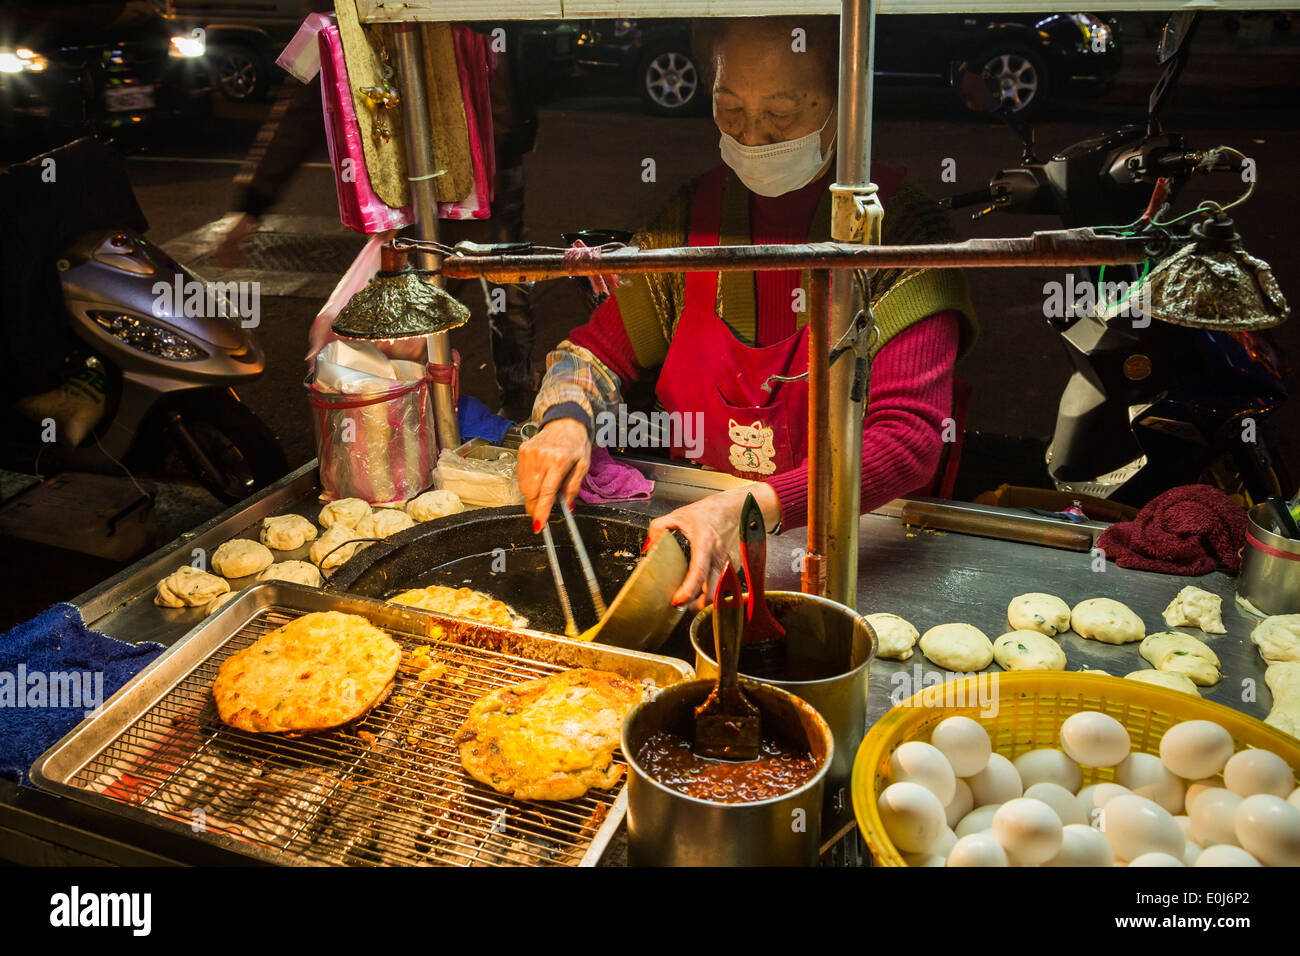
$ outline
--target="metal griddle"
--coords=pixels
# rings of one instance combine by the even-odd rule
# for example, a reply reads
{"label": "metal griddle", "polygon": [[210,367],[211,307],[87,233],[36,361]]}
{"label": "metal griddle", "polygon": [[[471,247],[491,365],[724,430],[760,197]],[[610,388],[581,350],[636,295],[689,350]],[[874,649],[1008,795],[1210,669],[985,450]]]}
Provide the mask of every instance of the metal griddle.
{"label": "metal griddle", "polygon": [[[490,690],[579,666],[601,668],[660,688],[694,676],[684,662],[598,645],[582,644],[526,630],[505,630],[355,596],[326,593],[281,582],[265,582],[247,590],[169,650],[39,759],[30,772],[37,787],[267,862],[315,865],[595,865],[626,812],[622,786],[564,802],[520,801],[499,794],[465,775],[452,738],[473,702]],[[210,689],[218,668],[229,655],[302,614],[322,609],[362,614],[402,644],[403,660],[393,693],[383,705],[349,727],[297,737],[243,732],[220,723]],[[432,672],[410,662],[413,650],[429,644]]]}

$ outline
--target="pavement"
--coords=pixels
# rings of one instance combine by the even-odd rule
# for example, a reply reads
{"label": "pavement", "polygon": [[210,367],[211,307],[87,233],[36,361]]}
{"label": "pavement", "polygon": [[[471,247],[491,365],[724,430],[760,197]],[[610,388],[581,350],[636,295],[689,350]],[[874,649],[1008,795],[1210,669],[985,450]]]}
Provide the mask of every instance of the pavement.
{"label": "pavement", "polygon": [[[312,320],[362,240],[338,224],[334,187],[322,136],[318,154],[299,171],[251,244],[248,267],[223,271],[210,256],[230,215],[233,177],[267,110],[266,104],[238,105],[218,100],[213,121],[192,137],[156,140],[128,160],[127,169],[151,227],[149,236],[209,280],[255,279],[262,283],[262,323],[257,332],[268,355],[268,372],[240,395],[277,433],[293,466],[315,455],[304,390],[306,334]],[[707,117],[667,119],[645,115],[635,100],[606,93],[562,98],[541,111],[537,148],[525,160],[527,239],[554,246],[563,232],[583,228],[636,229],[682,181],[717,163],[717,131]],[[1295,185],[1300,139],[1293,93],[1300,81],[1300,55],[1293,37],[1259,33],[1203,36],[1164,120],[1168,128],[1184,132],[1195,147],[1232,143],[1256,160],[1259,182],[1254,198],[1234,214],[1248,250],[1272,264],[1283,289],[1300,298],[1300,254],[1291,232],[1300,215]],[[970,282],[982,329],[978,346],[957,371],[975,387],[968,429],[975,434],[1005,436],[1011,447],[1029,447],[1050,433],[1069,367],[1056,335],[1043,318],[1043,284],[1060,277],[1060,270],[971,270]],[[909,177],[937,197],[978,188],[1000,167],[1016,165],[1021,145],[1005,126],[964,115],[946,90],[878,88],[875,105],[873,158],[908,168]],[[1147,42],[1130,26],[1128,57],[1117,88],[1101,101],[1065,101],[1048,110],[1037,127],[1040,154],[1144,117],[1147,96],[1159,70],[1145,59]],[[462,389],[496,406],[484,306],[476,285],[452,289],[473,310],[470,322],[451,336],[462,357]],[[550,347],[587,316],[575,282],[559,280],[537,287],[537,367]],[[163,541],[222,510],[216,502],[182,481],[166,481],[158,512]],[[10,580],[16,603],[0,619],[17,620],[106,576],[98,568],[40,587]],[[952,219],[962,237],[1023,235],[1056,226],[1055,220],[994,214],[972,222],[959,212]],[[1293,403],[1276,420],[1294,461],[1300,464],[1300,414]],[[1196,185],[1196,197],[1227,199],[1240,184],[1213,181]],[[1277,332],[1283,349],[1300,356],[1300,326],[1293,323]],[[25,479],[0,475],[0,493],[8,497]],[[443,232],[449,240],[473,237],[459,224]],[[1006,475],[1016,481],[1025,464],[1007,461]],[[654,180],[641,176],[645,159],[654,159]],[[941,178],[955,161],[956,181]]]}

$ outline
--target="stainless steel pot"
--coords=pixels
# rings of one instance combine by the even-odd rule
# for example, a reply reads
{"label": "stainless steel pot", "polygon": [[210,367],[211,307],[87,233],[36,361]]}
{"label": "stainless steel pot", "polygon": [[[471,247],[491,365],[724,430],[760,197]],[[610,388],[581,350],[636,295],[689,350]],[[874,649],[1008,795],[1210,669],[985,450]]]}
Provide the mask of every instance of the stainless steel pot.
{"label": "stainless steel pot", "polygon": [[1254,506],[1248,513],[1247,537],[1238,582],[1238,593],[1261,611],[1270,615],[1300,613],[1300,541],[1278,535],[1266,505],[1262,503]]}
{"label": "stainless steel pot", "polygon": [[674,685],[633,709],[623,724],[621,746],[628,763],[628,860],[636,866],[809,866],[817,863],[824,779],[837,750],[829,726],[813,708],[792,694],[771,686],[742,680],[742,688],[759,709],[765,728],[778,728],[794,740],[804,740],[821,765],[814,779],[787,794],[769,800],[728,804],[703,800],[672,790],[653,779],[635,759],[644,741],[659,731],[671,731],[691,737],[695,709],[714,687],[715,680],[698,680]]}
{"label": "stainless steel pot", "polygon": [[[795,695],[812,705],[830,725],[835,741],[835,756],[827,777],[824,797],[823,838],[829,840],[854,821],[849,788],[854,758],[866,732],[869,665],[876,652],[877,638],[869,624],[856,611],[826,598],[795,592],[769,591],[765,594],[773,614],[786,630],[791,670],[786,679],[764,681]],[[718,669],[713,657],[712,608],[706,608],[693,620],[689,634],[696,654],[696,672],[699,677],[715,677]]]}

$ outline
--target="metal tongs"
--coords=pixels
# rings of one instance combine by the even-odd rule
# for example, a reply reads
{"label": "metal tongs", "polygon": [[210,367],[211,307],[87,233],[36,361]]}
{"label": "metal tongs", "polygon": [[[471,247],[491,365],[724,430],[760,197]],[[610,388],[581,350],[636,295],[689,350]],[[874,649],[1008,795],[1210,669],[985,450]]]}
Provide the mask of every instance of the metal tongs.
{"label": "metal tongs", "polygon": [[[560,498],[560,508],[584,575],[592,602],[599,620],[606,615],[607,609],[599,588],[594,569],[580,535],[570,505]],[[555,583],[559,599],[565,618],[565,635],[576,638],[581,632],[577,626],[558,560],[558,555],[548,521],[542,523],[542,532],[548,560]]]}

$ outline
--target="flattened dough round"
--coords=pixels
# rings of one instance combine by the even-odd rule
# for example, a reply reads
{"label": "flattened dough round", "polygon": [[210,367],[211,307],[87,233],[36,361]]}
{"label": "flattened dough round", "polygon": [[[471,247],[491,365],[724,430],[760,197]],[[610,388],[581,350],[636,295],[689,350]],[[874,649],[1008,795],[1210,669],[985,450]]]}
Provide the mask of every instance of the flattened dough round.
{"label": "flattened dough round", "polygon": [[1021,629],[1001,635],[993,644],[994,659],[1004,670],[1066,670],[1066,655],[1056,641],[1037,630]]}
{"label": "flattened dough round", "polygon": [[221,664],[212,688],[220,718],[228,725],[252,732],[302,732],[323,730],[350,723],[384,701],[392,691],[402,649],[390,636],[361,616],[332,611],[308,613],[260,638],[248,647],[234,653]]}
{"label": "flattened dough round", "polygon": [[961,623],[950,623],[930,628],[920,638],[919,645],[924,656],[935,664],[948,670],[960,672],[978,671],[988,666],[993,661],[993,647],[986,634],[972,625]]}
{"label": "flattened dough round", "polygon": [[238,538],[226,542],[219,546],[212,555],[210,563],[213,571],[229,579],[237,579],[257,574],[274,563],[274,557],[269,549],[259,542],[250,539]]}
{"label": "flattened dough round", "polygon": [[364,538],[386,538],[391,535],[414,526],[414,521],[405,511],[394,509],[377,509],[360,519],[356,526],[357,536]]}
{"label": "flattened dough round", "polygon": [[346,498],[327,503],[321,510],[318,516],[318,521],[321,526],[327,529],[339,524],[354,528],[359,520],[372,511],[370,504],[361,498]]}
{"label": "flattened dough round", "polygon": [[1146,633],[1145,626],[1140,617],[1124,604],[1109,598],[1093,598],[1081,602],[1074,607],[1071,616],[1071,628],[1082,637],[1109,644],[1124,644],[1142,640]]}
{"label": "flattened dough round", "polygon": [[415,522],[424,522],[448,515],[462,513],[465,509],[463,502],[455,492],[443,489],[424,492],[406,504],[405,510]]}
{"label": "flattened dough round", "polygon": [[1070,607],[1061,599],[1053,595],[1040,592],[1028,592],[1012,599],[1007,608],[1007,619],[1013,630],[1033,630],[1052,637],[1070,628],[1071,614]]}
{"label": "flattened dough round", "polygon": [[1123,676],[1127,679],[1165,687],[1191,694],[1195,696],[1200,696],[1196,684],[1184,674],[1174,672],[1149,669],[1135,670]]}
{"label": "flattened dough round", "polygon": [[260,533],[260,539],[262,543],[273,550],[286,551],[294,550],[317,538],[318,534],[316,526],[299,514],[288,514],[264,519]]}
{"label": "flattened dough round", "polygon": [[1295,662],[1300,662],[1300,614],[1271,615],[1255,626],[1251,634],[1251,640],[1257,646],[1262,657],[1269,664]]}
{"label": "flattened dough round", "polygon": [[1220,663],[1216,654],[1205,643],[1190,635],[1177,632],[1158,632],[1145,638],[1138,647],[1140,655],[1159,671],[1183,674],[1199,686],[1212,686],[1220,680]]}
{"label": "flattened dough round", "polygon": [[337,568],[349,560],[358,549],[364,547],[365,543],[358,541],[360,537],[354,529],[346,525],[336,524],[325,531],[311,546],[309,555],[312,562],[324,572]]}
{"label": "flattened dough round", "polygon": [[205,605],[204,610],[205,616],[209,616],[214,613],[235,597],[237,592],[229,591],[215,596]]}
{"label": "flattened dough round", "polygon": [[1222,599],[1217,595],[1198,587],[1189,585],[1182,588],[1162,613],[1167,627],[1188,626],[1196,627],[1209,634],[1227,634],[1222,621],[1221,610]]}
{"label": "flattened dough round", "polygon": [[887,613],[873,613],[865,616],[865,620],[870,624],[877,637],[877,657],[894,660],[906,660],[914,654],[912,649],[919,637],[919,632],[911,623],[896,615]]}
{"label": "flattened dough round", "polygon": [[323,580],[321,573],[317,567],[311,563],[298,560],[290,560],[275,563],[263,571],[258,577],[258,581],[279,580],[301,584],[312,587],[321,587]]}
{"label": "flattened dough round", "polygon": [[180,568],[157,583],[154,603],[159,606],[176,608],[190,606],[196,607],[205,605],[215,597],[230,591],[229,583],[223,578],[187,565]]}

